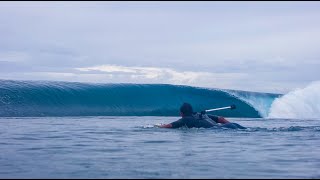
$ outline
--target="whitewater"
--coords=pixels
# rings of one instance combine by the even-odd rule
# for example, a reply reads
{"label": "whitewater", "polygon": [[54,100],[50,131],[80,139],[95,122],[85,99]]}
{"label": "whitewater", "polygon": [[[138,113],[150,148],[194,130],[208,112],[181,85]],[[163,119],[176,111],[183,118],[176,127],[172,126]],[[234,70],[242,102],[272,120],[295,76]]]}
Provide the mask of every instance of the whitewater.
{"label": "whitewater", "polygon": [[[320,82],[314,82],[302,88],[293,90],[285,94],[253,92],[226,89],[206,88],[165,84],[106,84],[67,82],[0,80],[0,178],[160,178],[316,178],[320,178],[320,124]],[[154,124],[169,123],[179,119],[179,107],[185,101],[193,105],[195,111],[223,107],[235,104],[237,108],[233,110],[222,110],[211,113],[225,117],[230,120],[248,128],[244,130],[211,128],[171,129],[156,128]]]}

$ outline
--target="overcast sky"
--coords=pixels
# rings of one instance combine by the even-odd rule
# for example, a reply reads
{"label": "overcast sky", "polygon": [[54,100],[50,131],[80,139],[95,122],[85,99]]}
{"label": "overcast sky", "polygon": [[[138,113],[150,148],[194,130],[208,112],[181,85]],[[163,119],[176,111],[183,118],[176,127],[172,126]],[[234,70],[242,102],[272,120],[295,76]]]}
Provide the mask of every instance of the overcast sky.
{"label": "overcast sky", "polygon": [[178,2],[162,1],[156,2],[82,2],[49,2],[6,2],[0,1],[0,79],[29,80],[48,80],[105,83],[155,83],[178,84],[203,87],[243,90],[263,92],[285,93],[296,88],[302,88],[311,82],[320,80],[320,2],[275,2],[235,2],[205,2]]}

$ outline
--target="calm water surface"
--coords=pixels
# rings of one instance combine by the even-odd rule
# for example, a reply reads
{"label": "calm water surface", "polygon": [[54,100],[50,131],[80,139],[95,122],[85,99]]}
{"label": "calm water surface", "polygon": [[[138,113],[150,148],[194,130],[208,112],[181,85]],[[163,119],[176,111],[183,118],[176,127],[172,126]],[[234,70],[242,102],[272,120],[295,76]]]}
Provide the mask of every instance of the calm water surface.
{"label": "calm water surface", "polygon": [[96,117],[56,117],[0,118],[0,178],[320,178],[320,120],[278,119],[249,119],[229,118],[231,122],[236,122],[249,128],[245,130],[221,129],[169,129],[155,128],[153,124],[168,123],[174,121],[179,117],[140,117],[136,116],[118,117],[94,116]]}

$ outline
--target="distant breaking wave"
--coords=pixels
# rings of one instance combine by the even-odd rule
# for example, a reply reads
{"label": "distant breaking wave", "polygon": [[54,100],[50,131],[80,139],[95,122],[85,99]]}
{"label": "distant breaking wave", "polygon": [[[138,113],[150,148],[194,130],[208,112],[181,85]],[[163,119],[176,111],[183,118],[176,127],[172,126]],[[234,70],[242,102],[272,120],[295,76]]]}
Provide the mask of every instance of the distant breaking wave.
{"label": "distant breaking wave", "polygon": [[[0,80],[0,117],[7,117],[42,116],[179,116],[179,108],[183,102],[188,102],[193,105],[194,111],[198,111],[227,106],[235,104],[237,108],[233,110],[222,110],[213,112],[212,114],[228,117],[240,117],[257,118],[266,116],[266,108],[271,105],[272,101],[279,96],[278,94],[256,93],[242,91],[200,88],[196,87],[162,84],[102,84],[67,82],[43,81],[26,81]],[[256,106],[263,103],[263,106]]]}
{"label": "distant breaking wave", "polygon": [[271,106],[270,112],[268,116],[270,118],[278,118],[301,119],[316,119],[320,118],[320,81],[312,83],[306,87],[301,89],[297,89],[290,92],[281,97],[275,99]]}

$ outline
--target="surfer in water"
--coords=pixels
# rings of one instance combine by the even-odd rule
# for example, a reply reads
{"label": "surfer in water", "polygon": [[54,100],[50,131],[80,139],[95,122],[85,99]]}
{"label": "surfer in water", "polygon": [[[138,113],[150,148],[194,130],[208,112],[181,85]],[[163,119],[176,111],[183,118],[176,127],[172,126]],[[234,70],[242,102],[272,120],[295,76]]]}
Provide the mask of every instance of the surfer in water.
{"label": "surfer in water", "polygon": [[188,103],[183,103],[181,107],[180,108],[180,114],[182,118],[178,120],[168,124],[158,125],[158,127],[163,128],[178,128],[183,127],[194,128],[210,128],[216,126],[235,129],[246,129],[246,128],[236,123],[232,123],[226,120],[225,118],[220,116],[210,115],[199,113],[194,113],[193,110],[192,106]]}

